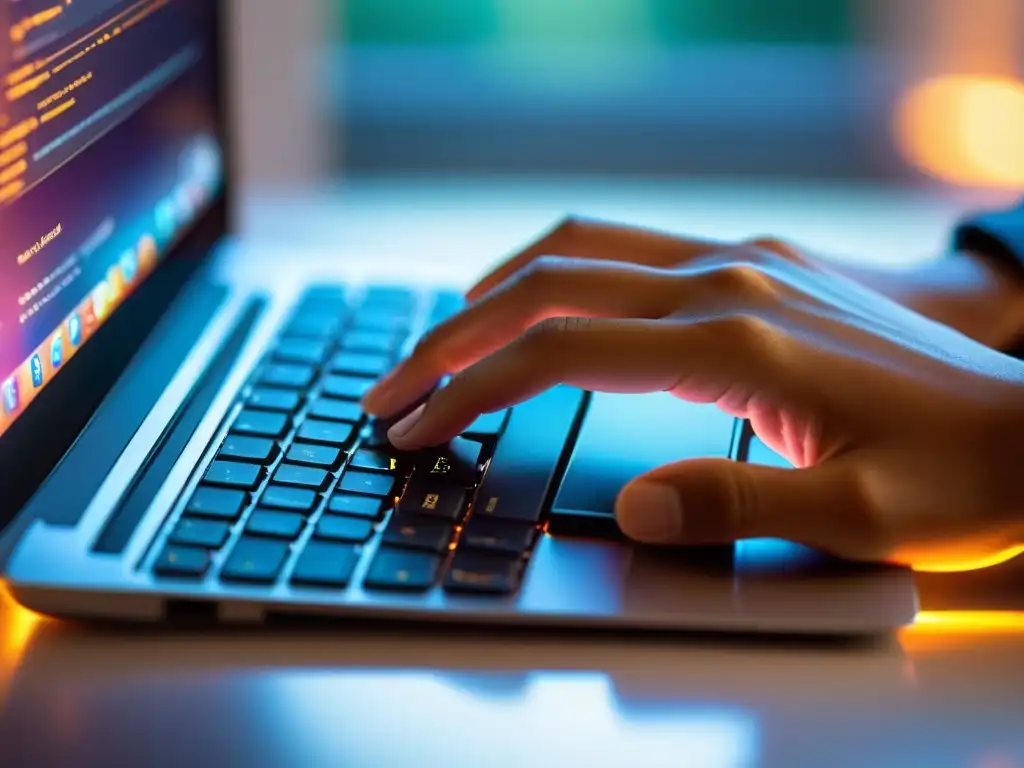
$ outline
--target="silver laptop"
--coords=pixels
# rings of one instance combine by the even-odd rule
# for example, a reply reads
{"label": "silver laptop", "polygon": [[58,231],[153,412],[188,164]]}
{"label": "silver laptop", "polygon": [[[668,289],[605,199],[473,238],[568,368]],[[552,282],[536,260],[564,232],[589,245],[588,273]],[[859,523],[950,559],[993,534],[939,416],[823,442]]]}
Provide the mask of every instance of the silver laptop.
{"label": "silver laptop", "polygon": [[667,396],[611,396],[560,386],[506,412],[485,415],[451,443],[410,455],[391,448],[384,429],[360,412],[361,395],[432,326],[460,310],[460,294],[399,284],[307,284],[295,288],[303,269],[281,252],[281,278],[254,289],[244,247],[223,249],[232,186],[221,36],[228,22],[221,4],[207,0],[81,1],[31,15],[18,4],[5,4],[17,40],[0,59],[6,96],[0,114],[0,501],[6,527],[5,574],[14,595],[31,609],[58,616],[155,622],[255,623],[305,616],[612,628],[835,634],[881,634],[912,620],[917,606],[911,574],[904,569],[844,563],[783,541],[753,540],[726,547],[663,550],[637,547],[623,540],[612,515],[615,494],[629,478],[668,461],[709,456],[785,465],[740,422],[708,406],[689,405]]}

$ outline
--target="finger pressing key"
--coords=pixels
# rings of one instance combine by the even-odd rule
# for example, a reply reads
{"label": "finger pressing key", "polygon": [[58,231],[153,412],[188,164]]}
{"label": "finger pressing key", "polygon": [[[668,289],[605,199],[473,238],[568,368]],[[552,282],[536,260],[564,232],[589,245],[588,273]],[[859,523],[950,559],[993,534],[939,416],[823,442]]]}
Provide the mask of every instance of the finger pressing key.
{"label": "finger pressing key", "polygon": [[678,308],[684,292],[693,287],[681,278],[675,279],[664,270],[624,263],[548,257],[537,261],[466,309],[435,329],[419,346],[411,356],[368,393],[363,404],[366,411],[378,415],[389,415],[403,409],[420,398],[443,376],[460,370],[502,347],[538,323],[550,318],[563,316],[659,318]]}
{"label": "finger pressing key", "polygon": [[606,319],[557,318],[541,323],[520,338],[454,376],[448,386],[439,389],[425,404],[393,427],[388,436],[396,447],[409,450],[444,442],[465,430],[480,414],[514,406],[560,383],[596,391],[633,394],[662,391],[684,394],[694,381],[714,380],[728,387],[738,385],[749,389],[772,390],[793,381],[769,347],[744,336],[743,326],[730,319],[684,324],[667,321]]}

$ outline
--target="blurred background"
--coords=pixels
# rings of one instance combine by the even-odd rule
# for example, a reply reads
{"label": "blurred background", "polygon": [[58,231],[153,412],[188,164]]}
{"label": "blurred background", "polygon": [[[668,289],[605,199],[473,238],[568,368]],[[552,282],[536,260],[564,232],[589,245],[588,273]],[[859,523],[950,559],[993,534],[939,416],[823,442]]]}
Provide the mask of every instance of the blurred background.
{"label": "blurred background", "polygon": [[336,6],[327,64],[331,86],[323,92],[325,113],[338,130],[335,164],[358,173],[409,171],[476,173],[686,175],[912,178],[919,173],[949,181],[1024,187],[1024,3],[1015,0],[486,0],[324,0]]}
{"label": "blurred background", "polygon": [[[530,180],[537,195],[571,181],[580,189],[622,189],[641,180],[684,191],[698,182],[726,194],[721,184],[758,185],[763,195],[795,185],[854,196],[866,186],[903,196],[926,193],[946,218],[967,206],[1008,202],[1024,188],[1024,3],[1016,0],[611,0],[240,0],[243,78],[245,169],[254,184],[334,184],[339,179]],[[576,209],[570,194],[557,202]],[[858,211],[870,216],[870,199]],[[282,135],[298,137],[282,146]]]}

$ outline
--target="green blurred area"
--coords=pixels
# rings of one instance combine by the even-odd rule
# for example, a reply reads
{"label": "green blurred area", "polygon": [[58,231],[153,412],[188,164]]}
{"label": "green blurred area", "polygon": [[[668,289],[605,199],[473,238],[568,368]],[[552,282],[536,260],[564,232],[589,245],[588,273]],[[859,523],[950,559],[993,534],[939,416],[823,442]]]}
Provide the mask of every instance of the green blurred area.
{"label": "green blurred area", "polygon": [[639,44],[667,46],[701,44],[805,44],[843,46],[854,42],[859,0],[325,0],[341,4],[344,34],[349,42],[361,44],[476,46],[510,43],[553,42],[571,44]]}

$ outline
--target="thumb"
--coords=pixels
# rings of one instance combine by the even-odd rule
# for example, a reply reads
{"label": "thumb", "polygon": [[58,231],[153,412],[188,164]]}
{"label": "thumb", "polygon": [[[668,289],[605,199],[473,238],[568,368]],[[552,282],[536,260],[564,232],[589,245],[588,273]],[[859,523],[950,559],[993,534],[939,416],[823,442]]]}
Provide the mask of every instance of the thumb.
{"label": "thumb", "polygon": [[804,469],[787,469],[722,460],[695,460],[666,465],[633,480],[620,493],[615,507],[618,525],[626,535],[639,542],[653,544],[699,545],[730,543],[738,539],[767,537],[782,538],[811,546],[827,548],[851,512],[850,507],[856,497],[851,486],[852,475],[838,463],[830,462]]}

